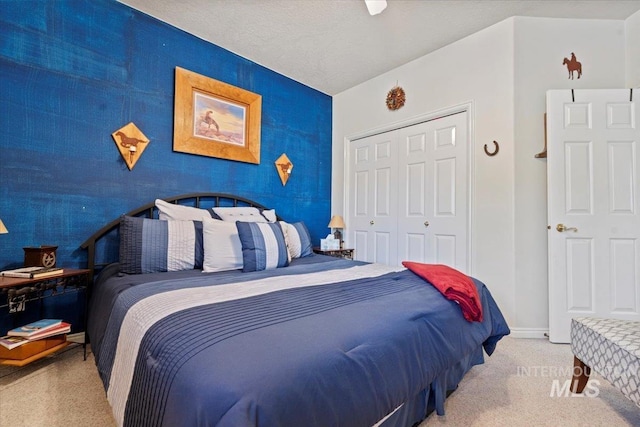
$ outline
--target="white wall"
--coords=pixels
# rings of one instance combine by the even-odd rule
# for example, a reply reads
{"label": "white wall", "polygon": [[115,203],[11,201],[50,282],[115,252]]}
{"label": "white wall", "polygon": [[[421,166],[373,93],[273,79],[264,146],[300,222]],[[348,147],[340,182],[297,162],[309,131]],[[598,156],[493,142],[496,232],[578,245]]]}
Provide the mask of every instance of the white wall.
{"label": "white wall", "polygon": [[640,10],[628,18],[625,22],[626,50],[626,87],[635,88],[640,88]]}
{"label": "white wall", "polygon": [[[544,132],[545,92],[550,89],[610,88],[625,87],[624,56],[624,21],[551,19],[515,17],[515,157],[515,278],[514,282],[515,300],[515,318],[512,325],[522,332],[528,332],[535,336],[548,328],[547,243],[547,233],[556,233],[555,229],[547,230],[546,176],[546,160],[533,157],[544,148]],[[583,76],[579,79],[569,79],[567,69],[562,63],[565,57],[570,58],[571,52],[575,52],[577,60],[582,63]]]}
{"label": "white wall", "polygon": [[[513,279],[514,273],[513,202],[513,68],[513,20],[506,20],[435,52],[334,96],[333,101],[333,152],[332,213],[340,214],[344,213],[344,139],[408,120],[413,117],[471,102],[475,129],[471,129],[472,158],[474,171],[472,189],[475,194],[472,200],[473,219],[471,273],[491,286],[492,292],[505,312],[506,318],[513,318],[514,304]],[[386,93],[397,84],[406,91],[406,105],[399,110],[389,111],[385,106]],[[500,154],[494,157],[487,157],[482,148],[485,143],[491,147],[493,139],[500,143]]]}
{"label": "white wall", "polygon": [[[339,94],[333,97],[333,146],[332,213],[344,214],[344,140],[408,121],[412,118],[471,102],[474,126],[471,130],[473,187],[472,210],[473,219],[471,273],[488,285],[517,336],[542,336],[548,327],[546,235],[546,161],[533,157],[544,148],[543,119],[546,89],[625,86],[625,21],[575,20],[517,17],[508,19],[439,50]],[[386,94],[396,83],[406,91],[407,104],[398,111],[388,111],[384,103]],[[579,80],[568,80],[562,59],[573,51],[583,63],[584,76]],[[491,146],[494,139],[500,144],[500,153],[494,157],[485,156],[483,144]]]}

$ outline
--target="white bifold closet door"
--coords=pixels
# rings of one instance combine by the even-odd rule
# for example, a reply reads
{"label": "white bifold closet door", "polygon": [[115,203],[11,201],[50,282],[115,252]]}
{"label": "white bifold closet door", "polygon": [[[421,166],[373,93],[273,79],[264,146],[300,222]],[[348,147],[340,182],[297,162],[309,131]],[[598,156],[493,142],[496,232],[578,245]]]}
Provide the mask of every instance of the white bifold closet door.
{"label": "white bifold closet door", "polygon": [[399,266],[403,260],[446,264],[464,271],[468,270],[469,236],[469,174],[467,112],[462,112],[422,123],[352,141],[349,147],[348,213],[347,230],[350,244],[354,246],[356,259]]}

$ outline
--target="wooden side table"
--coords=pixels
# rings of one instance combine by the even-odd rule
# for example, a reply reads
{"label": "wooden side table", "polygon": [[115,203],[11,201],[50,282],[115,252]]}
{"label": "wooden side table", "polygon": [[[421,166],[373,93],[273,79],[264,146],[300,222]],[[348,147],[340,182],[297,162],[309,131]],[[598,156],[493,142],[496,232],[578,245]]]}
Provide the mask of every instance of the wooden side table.
{"label": "wooden side table", "polygon": [[[0,309],[8,308],[10,313],[19,311],[20,307],[29,301],[39,300],[46,297],[59,295],[71,290],[87,289],[91,270],[85,269],[71,269],[65,268],[62,274],[43,278],[30,279],[22,278],[0,277]],[[53,348],[49,348],[27,359],[22,360],[0,359],[0,364],[21,366],[39,359],[66,346],[66,342]],[[85,309],[82,315],[83,327],[86,331],[86,317],[87,303],[85,300]],[[86,336],[85,338],[84,349],[86,359]]]}
{"label": "wooden side table", "polygon": [[354,258],[354,249],[350,248],[337,249],[333,250],[323,250],[318,247],[313,248],[314,253],[335,257],[353,260]]}

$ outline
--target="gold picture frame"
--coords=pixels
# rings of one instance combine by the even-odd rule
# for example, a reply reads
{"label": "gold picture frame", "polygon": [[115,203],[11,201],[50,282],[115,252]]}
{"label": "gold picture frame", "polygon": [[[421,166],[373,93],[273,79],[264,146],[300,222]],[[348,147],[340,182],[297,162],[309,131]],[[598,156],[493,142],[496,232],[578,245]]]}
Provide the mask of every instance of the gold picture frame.
{"label": "gold picture frame", "polygon": [[175,151],[250,163],[260,164],[261,106],[261,96],[251,92],[176,66],[175,78],[174,142],[172,147]]}

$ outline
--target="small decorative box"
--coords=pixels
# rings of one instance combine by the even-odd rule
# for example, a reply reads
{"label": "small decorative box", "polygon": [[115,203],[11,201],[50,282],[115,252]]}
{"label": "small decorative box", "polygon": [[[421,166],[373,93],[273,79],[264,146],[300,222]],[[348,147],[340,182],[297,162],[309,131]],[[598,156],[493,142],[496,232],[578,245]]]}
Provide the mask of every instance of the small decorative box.
{"label": "small decorative box", "polygon": [[56,254],[57,246],[51,246],[43,245],[38,247],[24,247],[23,249],[25,253],[24,264],[25,267],[33,266],[48,267],[55,267],[56,263]]}

